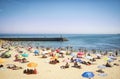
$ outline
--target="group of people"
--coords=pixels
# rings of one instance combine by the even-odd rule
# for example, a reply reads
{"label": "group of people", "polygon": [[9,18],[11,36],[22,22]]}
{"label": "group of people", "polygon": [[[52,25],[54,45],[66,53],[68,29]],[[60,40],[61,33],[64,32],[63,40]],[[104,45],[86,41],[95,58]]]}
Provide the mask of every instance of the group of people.
{"label": "group of people", "polygon": [[7,68],[10,69],[15,70],[24,69],[21,67],[17,66],[13,64],[7,64]]}
{"label": "group of people", "polygon": [[25,74],[37,74],[38,73],[36,69],[26,69],[22,72]]}
{"label": "group of people", "polygon": [[29,60],[28,62],[26,58],[23,58],[19,55],[15,55],[15,60],[13,61],[18,62],[25,63],[29,62]]}

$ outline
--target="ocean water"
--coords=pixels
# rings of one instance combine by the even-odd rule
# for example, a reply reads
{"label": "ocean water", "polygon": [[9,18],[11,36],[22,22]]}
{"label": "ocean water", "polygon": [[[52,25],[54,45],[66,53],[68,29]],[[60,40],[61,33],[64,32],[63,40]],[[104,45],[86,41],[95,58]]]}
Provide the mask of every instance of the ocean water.
{"label": "ocean water", "polygon": [[22,41],[14,42],[14,45],[18,45],[16,44],[27,46],[29,45],[34,46],[39,46],[52,47],[56,47],[54,48],[61,47],[72,46],[74,48],[78,48],[76,49],[80,48],[95,49],[120,49],[120,34],[61,34],[63,35],[57,34],[28,34],[30,35],[26,34],[0,34],[0,37],[8,37],[6,38],[15,37],[19,37],[17,38],[24,37],[34,37],[32,38],[39,37],[61,37],[61,36],[66,38],[70,41],[63,41],[65,42],[57,41]]}

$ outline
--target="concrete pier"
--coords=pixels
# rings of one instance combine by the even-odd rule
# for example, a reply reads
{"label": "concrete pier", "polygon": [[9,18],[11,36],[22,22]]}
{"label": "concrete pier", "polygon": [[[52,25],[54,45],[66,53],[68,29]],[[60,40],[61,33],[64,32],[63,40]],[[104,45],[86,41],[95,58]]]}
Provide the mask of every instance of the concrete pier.
{"label": "concrete pier", "polygon": [[61,37],[63,38],[0,38],[0,39],[10,41],[69,41],[67,40],[69,39],[65,38]]}

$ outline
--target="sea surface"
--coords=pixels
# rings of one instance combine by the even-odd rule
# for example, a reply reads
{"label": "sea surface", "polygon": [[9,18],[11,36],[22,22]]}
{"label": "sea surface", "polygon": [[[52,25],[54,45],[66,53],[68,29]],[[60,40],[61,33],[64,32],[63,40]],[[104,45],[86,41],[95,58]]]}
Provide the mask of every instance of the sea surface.
{"label": "sea surface", "polygon": [[30,45],[33,46],[39,46],[52,47],[56,47],[54,48],[61,47],[65,47],[70,46],[74,48],[80,48],[95,49],[120,49],[120,34],[0,34],[0,38],[2,37],[3,39],[3,37],[7,38],[14,37],[19,37],[17,38],[24,37],[28,38],[30,37],[34,38],[39,37],[61,37],[61,36],[66,38],[70,41],[63,41],[65,42],[57,41],[27,41],[21,42],[23,41],[14,42],[14,44],[18,45],[16,44],[20,44],[26,46]]}

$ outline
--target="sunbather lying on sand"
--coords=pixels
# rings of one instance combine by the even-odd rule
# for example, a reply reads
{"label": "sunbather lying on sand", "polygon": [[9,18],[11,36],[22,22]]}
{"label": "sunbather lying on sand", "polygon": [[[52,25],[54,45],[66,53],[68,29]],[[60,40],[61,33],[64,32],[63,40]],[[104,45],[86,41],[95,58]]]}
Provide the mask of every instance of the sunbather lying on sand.
{"label": "sunbather lying on sand", "polygon": [[77,65],[79,64],[76,62],[74,62],[74,66],[71,67],[73,67],[81,69],[81,65]]}
{"label": "sunbather lying on sand", "polygon": [[69,64],[67,63],[66,62],[65,66],[60,66],[60,68],[65,69],[65,68],[69,68]]}
{"label": "sunbather lying on sand", "polygon": [[13,64],[7,64],[7,68],[10,69],[16,70],[21,69],[23,68],[21,67],[19,67]]}

